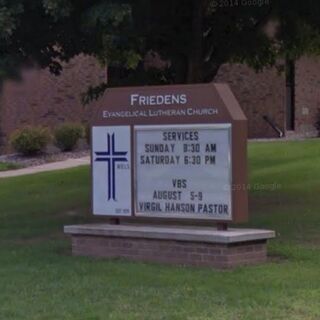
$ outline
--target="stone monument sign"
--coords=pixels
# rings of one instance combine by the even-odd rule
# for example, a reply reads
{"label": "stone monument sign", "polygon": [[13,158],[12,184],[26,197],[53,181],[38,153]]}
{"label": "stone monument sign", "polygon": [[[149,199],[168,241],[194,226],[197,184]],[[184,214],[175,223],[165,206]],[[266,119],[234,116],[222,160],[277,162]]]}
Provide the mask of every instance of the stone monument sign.
{"label": "stone monument sign", "polygon": [[[65,232],[72,236],[72,251],[74,255],[81,255],[112,258],[120,257],[133,260],[222,268],[227,268],[264,262],[267,257],[266,241],[274,236],[274,232],[269,230],[229,229],[227,224],[245,222],[248,218],[247,177],[247,120],[227,84],[205,84],[109,89],[98,103],[92,125],[92,205],[94,214],[111,218],[109,223],[65,227]],[[171,221],[168,226],[162,221]]]}

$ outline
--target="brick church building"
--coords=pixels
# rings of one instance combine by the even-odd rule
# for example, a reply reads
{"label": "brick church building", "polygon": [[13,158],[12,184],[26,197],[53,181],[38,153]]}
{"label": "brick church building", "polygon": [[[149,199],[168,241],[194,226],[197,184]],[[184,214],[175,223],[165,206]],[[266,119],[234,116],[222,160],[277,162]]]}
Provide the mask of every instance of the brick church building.
{"label": "brick church building", "polygon": [[[297,61],[290,61],[286,63],[285,72],[279,72],[276,68],[270,69],[257,73],[246,65],[236,64],[230,64],[222,65],[214,81],[228,83],[239,101],[248,119],[249,125],[249,138],[311,137],[317,136],[316,122],[320,120],[320,58],[314,57],[304,57]],[[24,72],[22,82],[6,81],[0,93],[0,150],[5,151],[8,147],[9,137],[13,131],[27,125],[40,125],[52,127],[60,123],[68,121],[84,122],[90,120],[94,106],[98,101],[84,107],[81,102],[81,95],[91,85],[97,85],[102,81],[106,81],[107,74],[106,69],[101,67],[95,59],[88,56],[80,55],[66,65],[61,76],[57,77],[53,75],[47,70],[36,70]]]}
{"label": "brick church building", "polygon": [[287,61],[284,66],[284,72],[281,72],[276,68],[269,69],[259,73],[242,64],[222,65],[214,81],[228,83],[231,87],[235,95],[238,99],[248,119],[249,133],[249,138],[304,137],[313,137],[318,136],[318,131],[316,127],[316,122],[320,120],[320,58],[307,56],[309,57],[303,57],[297,61]]}

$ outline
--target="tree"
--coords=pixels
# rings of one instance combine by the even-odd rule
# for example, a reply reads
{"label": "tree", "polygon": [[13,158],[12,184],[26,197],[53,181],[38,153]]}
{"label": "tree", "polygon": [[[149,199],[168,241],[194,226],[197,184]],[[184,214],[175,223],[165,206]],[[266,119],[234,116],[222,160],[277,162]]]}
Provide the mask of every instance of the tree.
{"label": "tree", "polygon": [[[80,53],[95,55],[104,64],[108,64],[109,82],[89,91],[89,97],[95,97],[108,86],[172,83],[192,83],[212,81],[221,64],[228,62],[246,63],[258,70],[275,65],[279,57],[287,57],[295,59],[306,53],[320,53],[320,2],[316,0],[273,0],[226,0],[164,0],[158,1],[138,0],[0,0],[0,78],[18,76],[21,66],[37,63],[41,68],[48,67],[54,74],[60,74],[63,63]],[[161,69],[155,65],[145,68],[145,56],[154,54],[163,63]],[[273,20],[278,27],[272,35],[266,33],[266,24]]]}

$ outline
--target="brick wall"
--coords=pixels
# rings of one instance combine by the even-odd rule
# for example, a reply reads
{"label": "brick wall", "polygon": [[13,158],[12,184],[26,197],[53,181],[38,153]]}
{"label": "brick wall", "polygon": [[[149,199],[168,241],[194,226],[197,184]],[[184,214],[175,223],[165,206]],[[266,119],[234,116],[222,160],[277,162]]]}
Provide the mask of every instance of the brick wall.
{"label": "brick wall", "polygon": [[296,62],[295,71],[296,75],[295,96],[295,108],[296,112],[295,117],[295,134],[299,136],[317,136],[317,131],[315,127],[315,123],[318,117],[318,109],[320,109],[320,58],[316,57],[312,57],[304,57]]}
{"label": "brick wall", "polygon": [[[65,67],[61,76],[57,77],[53,75],[47,70],[31,70],[23,72],[23,82],[6,81],[0,96],[0,151],[8,151],[8,138],[13,131],[27,125],[43,125],[51,127],[65,121],[83,121],[91,118],[92,111],[97,102],[85,107],[82,106],[80,96],[90,85],[94,85],[106,80],[106,70],[100,66],[93,57],[81,55],[70,61]],[[285,131],[286,113],[286,83],[284,73],[280,74],[275,68],[267,69],[262,72],[257,73],[246,65],[236,64],[224,64],[213,81],[228,83],[236,96],[248,119],[249,138],[274,138],[279,136],[262,117],[267,115],[281,130]],[[310,57],[304,57],[296,62],[296,85],[295,92],[296,116],[295,123],[296,129],[293,134],[297,136],[314,136],[318,133],[314,127],[320,106],[320,58]]]}
{"label": "brick wall", "polygon": [[259,264],[267,261],[267,253],[266,240],[248,242],[233,244],[218,244],[169,240],[144,239],[134,238],[126,238],[95,236],[77,235],[72,235],[72,254],[78,256],[85,256],[111,258],[123,258],[134,261],[153,262],[178,265],[199,266],[207,266],[222,269],[234,268],[239,266]]}
{"label": "brick wall", "polygon": [[267,116],[283,131],[285,128],[285,110],[286,86],[285,75],[278,72],[275,68],[267,69],[262,72],[257,73],[252,69],[245,65],[239,64],[226,64],[221,66],[217,75],[214,80],[216,82],[225,82],[229,84],[233,92],[238,100],[248,119],[249,138],[270,138],[279,137],[273,129],[262,117]]}
{"label": "brick wall", "polygon": [[285,73],[279,74],[275,68],[258,73],[247,66],[239,64],[226,64],[221,67],[214,81],[228,83],[239,101],[248,119],[249,133],[249,138],[270,138],[277,137],[276,132],[262,119],[265,114],[288,136],[295,137],[316,137],[318,133],[315,127],[315,123],[319,117],[320,101],[320,57],[305,56],[295,62],[295,132],[286,132],[286,88]]}
{"label": "brick wall", "polygon": [[65,65],[63,73],[58,77],[53,75],[47,70],[29,70],[23,72],[23,82],[6,81],[3,88],[0,99],[0,145],[3,151],[8,150],[8,140],[11,133],[17,129],[27,125],[42,125],[52,127],[60,123],[67,121],[75,121],[80,122],[90,118],[92,110],[92,106],[83,107],[81,100],[81,93],[85,92],[90,85],[94,85],[106,80],[106,69],[101,67],[93,57],[80,55]]}

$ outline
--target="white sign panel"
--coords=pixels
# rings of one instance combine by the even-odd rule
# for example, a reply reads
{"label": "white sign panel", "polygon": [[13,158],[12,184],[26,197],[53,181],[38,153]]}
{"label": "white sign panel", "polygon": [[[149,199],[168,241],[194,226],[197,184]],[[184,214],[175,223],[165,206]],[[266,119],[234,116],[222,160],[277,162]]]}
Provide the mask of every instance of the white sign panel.
{"label": "white sign panel", "polygon": [[93,127],[92,132],[92,148],[93,182],[93,211],[95,215],[128,216],[132,214],[131,201],[131,147],[130,126],[117,126],[115,127]]}
{"label": "white sign panel", "polygon": [[213,219],[226,221],[231,219],[231,179],[231,124],[213,124],[215,125],[143,126],[135,127],[135,183],[136,187],[135,208],[137,215],[159,217],[176,217]]}

